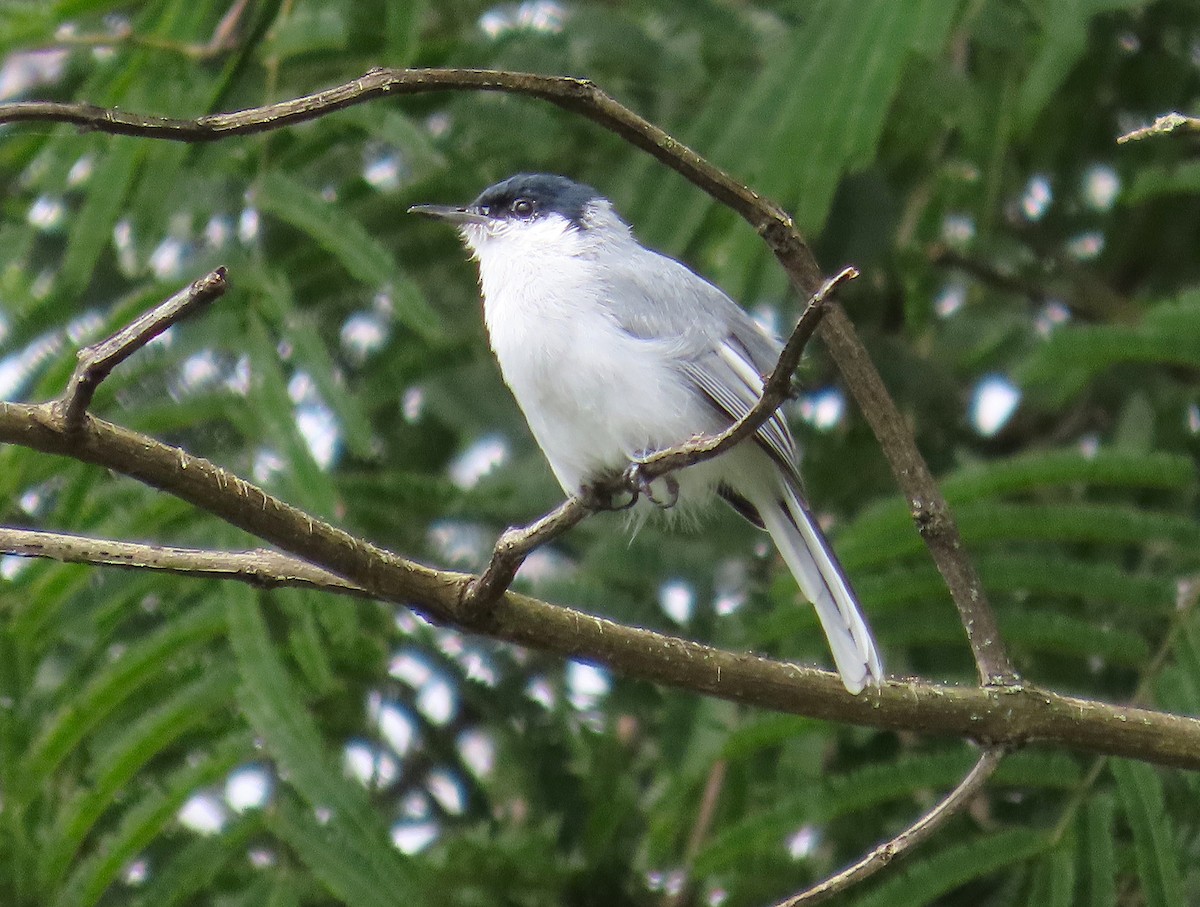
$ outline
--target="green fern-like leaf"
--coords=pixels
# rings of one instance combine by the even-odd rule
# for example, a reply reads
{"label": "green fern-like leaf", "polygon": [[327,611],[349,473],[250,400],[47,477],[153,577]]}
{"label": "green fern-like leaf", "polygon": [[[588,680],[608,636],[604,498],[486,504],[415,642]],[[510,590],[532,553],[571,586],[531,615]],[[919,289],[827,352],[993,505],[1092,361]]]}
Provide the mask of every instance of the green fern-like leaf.
{"label": "green fern-like leaf", "polygon": [[146,713],[112,744],[96,753],[94,759],[97,770],[90,784],[64,806],[53,832],[41,853],[40,874],[47,887],[63,875],[73,854],[77,852],[85,836],[105,810],[111,808],[119,790],[131,782],[136,772],[157,755],[169,744],[207,720],[212,711],[227,704],[233,692],[235,677],[227,665],[209,671]]}
{"label": "green fern-like leaf", "polygon": [[279,171],[271,171],[260,184],[257,199],[263,209],[305,233],[337,259],[351,276],[375,290],[386,289],[396,293],[397,315],[418,332],[428,335],[436,330],[439,320],[436,314],[424,301],[423,297],[410,289],[398,292],[407,281],[398,271],[391,253],[366,231],[362,225],[336,206],[325,203],[320,197]]}
{"label": "green fern-like leaf", "polygon": [[1082,902],[1090,907],[1116,907],[1118,902],[1116,879],[1117,856],[1114,837],[1116,802],[1109,792],[1100,792],[1090,797],[1080,813],[1079,826],[1080,859],[1081,865],[1080,876],[1085,898]]}
{"label": "green fern-like leaf", "polygon": [[224,619],[220,603],[210,601],[173,620],[128,649],[120,657],[95,674],[86,687],[73,695],[43,724],[41,733],[30,748],[23,764],[23,788],[31,789],[41,784],[71,749],[115,708],[135,692],[158,681],[168,660],[188,647],[211,640],[224,629]]}
{"label": "green fern-like leaf", "polygon": [[1110,763],[1110,770],[1117,783],[1122,809],[1133,832],[1138,873],[1148,907],[1175,907],[1183,903],[1182,885],[1175,844],[1171,832],[1172,825],[1166,814],[1162,784],[1155,770],[1148,765],[1114,758]]}
{"label": "green fern-like leaf", "polygon": [[[1089,504],[1065,504],[1055,505],[976,502],[954,509],[964,541],[980,543],[1017,540],[1026,541],[1091,542],[1138,545],[1158,540],[1192,548],[1200,543],[1200,527],[1191,518],[1170,512],[1159,512],[1130,506]],[[856,527],[842,536],[838,547],[847,568],[872,566],[922,552],[922,543],[916,532],[866,531]]]}
{"label": "green fern-like leaf", "polygon": [[397,903],[418,903],[421,896],[420,891],[411,884],[411,879],[400,885],[392,884],[385,888],[368,872],[363,872],[362,855],[357,848],[357,844],[345,823],[331,820],[321,825],[312,813],[284,800],[276,805],[268,819],[270,829],[290,847],[330,892],[348,907],[388,907]]}
{"label": "green fern-like leaf", "polygon": [[164,864],[156,868],[134,903],[139,907],[171,907],[206,897],[211,900],[214,880],[230,864],[236,861],[245,861],[247,848],[253,838],[264,830],[262,813],[254,812],[236,818],[218,834],[197,838],[181,848]]}
{"label": "green fern-like leaf", "polygon": [[[324,750],[317,730],[308,715],[306,704],[288,676],[269,637],[263,616],[253,591],[238,589],[226,599],[231,639],[243,681],[240,704],[256,731],[261,735],[289,781],[312,809],[327,817],[329,839],[346,842],[343,857],[353,860],[353,874],[383,897],[401,901],[417,888],[416,868],[395,849],[379,816],[371,807],[363,791],[343,775]],[[292,822],[286,826],[307,844],[312,837],[302,836],[305,825]],[[302,858],[313,853],[306,846],[301,853]]]}
{"label": "green fern-like leaf", "polygon": [[187,799],[197,790],[221,780],[239,763],[252,757],[254,750],[252,738],[240,730],[217,741],[208,752],[169,774],[160,788],[151,790],[130,806],[113,832],[103,837],[87,858],[78,863],[52,902],[56,907],[88,907],[98,902],[106,890],[115,883],[124,866],[165,830]]}

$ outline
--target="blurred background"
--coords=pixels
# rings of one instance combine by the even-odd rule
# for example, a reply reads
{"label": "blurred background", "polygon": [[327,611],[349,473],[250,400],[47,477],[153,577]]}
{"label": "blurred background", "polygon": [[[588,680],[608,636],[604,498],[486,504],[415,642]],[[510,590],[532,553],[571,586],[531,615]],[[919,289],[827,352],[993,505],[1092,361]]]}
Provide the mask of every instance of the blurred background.
{"label": "blurred background", "polygon": [[[1189,0],[778,0],[534,0],[512,3],[357,0],[4,0],[0,5],[0,99],[75,100],[180,118],[259,105],[345,82],[375,65],[493,67],[586,77],[794,213],[827,273],[852,263],[864,273],[842,297],[956,511],[1020,670],[1030,681],[1070,693],[1200,714],[1200,615],[1184,582],[1200,571],[1195,455],[1200,448],[1200,165],[1196,144],[1174,137],[1118,146],[1115,137],[1169,110],[1193,111],[1200,91],[1200,6]],[[173,904],[766,905],[819,879],[909,823],[972,764],[970,744],[825,724],[700,698],[429,625],[404,609],[346,599],[0,557],[0,901],[7,905]],[[801,306],[754,232],[678,176],[580,118],[522,97],[442,93],[374,102],[282,131],[197,147],[116,137],[45,124],[0,126],[0,401],[42,401],[62,393],[76,351],[220,264],[234,287],[208,314],[172,328],[103,384],[93,412],[216,461],[299,506],[428,565],[475,570],[504,526],[533,519],[561,498],[488,352],[472,266],[451,230],[404,214],[410,203],[463,203],[518,170],[562,172],[609,195],[643,241],[687,262],[783,334]],[[1034,746],[1015,755],[955,826],[839,904],[1168,905],[1200,902],[1200,777]],[[763,535],[717,509],[697,532],[645,527],[631,541],[619,516],[598,516],[530,559],[517,586],[555,602],[734,649],[825,665],[824,638]],[[973,684],[975,673],[960,623],[866,425],[815,342],[789,415],[804,446],[809,494],[864,601],[891,673]],[[253,547],[255,541],[169,497],[93,468],[7,446],[0,450],[0,523],[178,545]]]}

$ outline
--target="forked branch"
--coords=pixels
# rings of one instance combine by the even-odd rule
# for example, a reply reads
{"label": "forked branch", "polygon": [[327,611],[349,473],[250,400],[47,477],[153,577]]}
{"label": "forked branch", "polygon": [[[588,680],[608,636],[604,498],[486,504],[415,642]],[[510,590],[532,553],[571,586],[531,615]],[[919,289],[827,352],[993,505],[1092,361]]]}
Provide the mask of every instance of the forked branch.
{"label": "forked branch", "polygon": [[78,352],[78,362],[61,402],[64,419],[69,429],[75,430],[81,425],[98,387],[116,367],[168,328],[219,298],[227,290],[226,269],[220,266],[101,342],[85,347]]}
{"label": "forked branch", "polygon": [[[586,81],[509,72],[376,69],[353,81],[309,96],[253,109],[183,121],[85,105],[32,102],[0,104],[0,122],[39,121],[67,122],[104,132],[197,143],[276,129],[379,97],[442,90],[500,91],[536,97],[590,119],[661,160],[747,220],[763,237],[800,293],[812,299],[752,412],[720,434],[649,455],[627,478],[627,490],[718,454],[755,433],[785,399],[804,344],[817,327],[877,438],[962,618],[982,681],[1001,688],[960,690],[917,682],[885,684],[869,702],[849,696],[830,675],[714,650],[509,594],[504,608],[478,607],[501,600],[527,553],[575,525],[591,511],[587,503],[573,498],[534,524],[502,535],[487,569],[477,580],[420,567],[322,523],[203,460],[98,420],[81,433],[95,389],[116,365],[171,323],[224,292],[224,272],[215,272],[110,339],[85,351],[61,404],[34,407],[0,404],[0,439],[106,466],[183,498],[291,552],[295,558],[270,552],[205,552],[37,535],[0,532],[5,550],[91,562],[190,572],[269,584],[284,576],[336,592],[412,603],[435,619],[488,635],[610,665],[626,673],[756,705],[880,726],[960,733],[995,744],[1040,737],[1179,764],[1197,764],[1200,722],[1074,700],[1019,687],[995,620],[947,505],[898,410],[845,313],[826,299],[850,271],[824,283],[817,263],[787,214]],[[790,907],[822,899],[872,874],[935,831],[980,789],[1000,761],[1000,749],[991,748],[956,789],[904,833],[821,885],[785,902]]]}

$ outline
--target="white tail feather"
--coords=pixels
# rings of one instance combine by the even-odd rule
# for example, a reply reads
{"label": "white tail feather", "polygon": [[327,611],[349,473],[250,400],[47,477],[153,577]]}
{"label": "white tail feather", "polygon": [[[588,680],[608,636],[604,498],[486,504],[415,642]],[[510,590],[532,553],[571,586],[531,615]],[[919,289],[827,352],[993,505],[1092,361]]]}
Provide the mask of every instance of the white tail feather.
{"label": "white tail feather", "polygon": [[766,528],[805,596],[813,603],[829,643],[836,667],[847,690],[856,695],[868,684],[882,683],[883,674],[879,653],[858,604],[813,517],[790,489],[785,489],[783,501],[754,502]]}

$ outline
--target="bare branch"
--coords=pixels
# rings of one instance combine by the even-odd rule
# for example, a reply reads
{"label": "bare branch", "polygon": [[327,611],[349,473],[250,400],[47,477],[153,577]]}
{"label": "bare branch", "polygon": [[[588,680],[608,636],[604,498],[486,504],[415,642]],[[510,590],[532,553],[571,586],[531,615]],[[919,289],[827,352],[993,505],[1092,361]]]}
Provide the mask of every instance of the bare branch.
{"label": "bare branch", "polygon": [[510,587],[520,567],[531,552],[574,527],[593,511],[579,497],[572,497],[528,526],[508,529],[497,540],[491,559],[482,574],[467,586],[464,593],[463,606],[472,609],[486,608],[498,601]]}
{"label": "bare branch", "polygon": [[227,289],[226,270],[222,267],[209,273],[103,341],[79,350],[77,365],[60,404],[68,428],[76,429],[82,424],[97,388],[118,365],[172,325],[219,298]]}
{"label": "bare branch", "polygon": [[62,562],[158,571],[194,577],[238,581],[263,588],[292,587],[308,588],[359,597],[370,597],[364,589],[306,561],[269,549],[228,551],[162,546],[0,526],[0,552],[24,557],[50,559]]}
{"label": "bare branch", "polygon": [[1137,318],[1133,308],[1120,294],[1090,271],[1079,268],[1075,262],[1048,252],[1039,252],[1039,256],[1052,260],[1061,278],[1045,284],[1003,271],[990,262],[966,255],[942,243],[936,243],[929,248],[927,255],[931,264],[960,271],[980,282],[1001,292],[1023,296],[1036,304],[1058,299],[1074,313],[1088,318],[1119,322],[1130,322]]}
{"label": "bare branch", "polygon": [[944,798],[907,829],[891,840],[878,846],[858,861],[835,875],[797,895],[779,903],[776,907],[799,907],[822,902],[866,879],[888,866],[934,834],[952,817],[963,809],[982,788],[998,768],[1005,752],[1001,748],[986,750],[965,778]]}
{"label": "bare branch", "polygon": [[[653,124],[623,106],[588,80],[506,71],[459,69],[399,69],[375,68],[355,80],[302,97],[232,113],[207,115],[190,120],[147,115],[87,104],[27,101],[0,104],[0,124],[24,121],[64,122],[100,132],[193,143],[270,131],[323,116],[331,112],[380,98],[443,91],[490,91],[531,96],[586,117],[635,145],[677,171],[750,221],[764,236],[770,233],[803,244],[786,212],[740,183]],[[808,295],[822,279],[813,261]]]}
{"label": "bare branch", "polygon": [[818,329],[878,440],[898,484],[904,492],[913,519],[956,604],[983,684],[1001,686],[1019,684],[1019,678],[1008,656],[999,628],[977,571],[967,553],[948,504],[918,450],[911,433],[845,312],[836,304],[832,306]]}
{"label": "bare branch", "polygon": [[870,727],[972,738],[989,745],[1018,745],[1039,740],[1077,749],[1200,770],[1200,719],[1070,697],[1030,686],[957,687],[916,680],[892,680],[866,695],[852,696],[833,673],[720,649],[630,626],[509,591],[502,608],[474,609],[462,607],[468,575],[428,568],[390,553],[285,503],[210,462],[93,416],[87,432],[70,432],[54,404],[0,403],[0,441],[101,466],[176,496],[292,554],[362,587],[374,597],[414,608],[434,622],[557,655],[596,663],[628,676],[761,708]]}
{"label": "bare branch", "polygon": [[57,34],[52,42],[31,48],[24,48],[21,52],[36,52],[84,47],[89,48],[111,48],[120,46],[176,53],[194,61],[203,62],[233,50],[237,45],[237,34],[250,0],[234,0],[233,4],[218,23],[208,41],[203,43],[181,42],[136,32],[130,23],[118,20],[109,31],[85,34],[63,33]]}
{"label": "bare branch", "polygon": [[675,894],[664,899],[664,907],[682,907],[695,902],[694,883],[689,877],[692,873],[697,856],[710,832],[716,815],[716,811],[725,783],[729,764],[727,758],[719,758],[711,764],[701,797],[698,811],[687,840],[682,861],[682,871],[684,875],[678,890]]}
{"label": "bare branch", "polygon": [[1035,302],[1044,302],[1052,298],[1053,294],[1050,289],[1036,282],[1014,275],[1004,273],[989,263],[971,257],[943,243],[935,243],[927,251],[929,262],[936,266],[957,269],[1002,292],[1023,296]]}
{"label": "bare branch", "polygon": [[[994,745],[1042,738],[1102,752],[1200,768],[1200,721],[1138,709],[1122,709],[1019,686],[976,571],[967,556],[953,518],[905,423],[844,312],[832,303],[821,334],[880,443],[924,539],[957,605],[983,682],[992,689],[959,689],[918,682],[889,682],[869,697],[851,698],[829,674],[725,652],[628,627],[509,593],[503,610],[478,607],[501,599],[528,552],[575,525],[594,508],[573,498],[528,527],[505,532],[488,566],[478,580],[425,568],[376,548],[281,502],[207,462],[96,419],[86,436],[79,432],[96,387],[119,363],[181,314],[154,328],[153,313],[103,343],[86,350],[59,406],[26,407],[0,403],[0,439],[106,466],[185,499],[296,554],[296,559],[271,551],[221,552],[162,548],[39,533],[38,538],[6,539],[15,553],[233,579],[265,585],[304,585],[412,604],[433,619],[483,634],[609,665],[628,674],[756,705],[875,726],[960,734]],[[24,120],[67,122],[112,133],[195,142],[276,129],[384,95],[447,90],[501,91],[534,96],[593,120],[675,169],[747,220],[760,233],[800,292],[814,297],[752,411],[723,433],[653,454],[637,466],[646,481],[718,454],[755,433],[785,399],[799,352],[825,312],[824,299],[847,273],[822,286],[820,269],[788,215],[586,81],[515,73],[462,70],[373,70],[360,79],[307,97],[239,112],[182,121],[84,105],[31,102],[0,105],[0,123]],[[992,748],[955,790],[909,829],[830,880],[785,902],[788,906],[821,901],[872,874],[929,836],[966,804],[997,768],[1002,751]],[[202,54],[225,50],[247,3],[237,0]],[[1118,140],[1200,128],[1200,121],[1174,115]]]}

